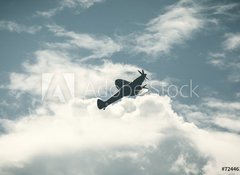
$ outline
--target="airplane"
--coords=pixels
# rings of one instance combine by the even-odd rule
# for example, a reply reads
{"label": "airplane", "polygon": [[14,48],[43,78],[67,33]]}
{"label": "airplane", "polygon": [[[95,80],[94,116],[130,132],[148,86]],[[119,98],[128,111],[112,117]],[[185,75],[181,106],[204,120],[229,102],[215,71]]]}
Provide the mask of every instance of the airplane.
{"label": "airplane", "polygon": [[144,70],[140,71],[138,69],[138,71],[140,74],[140,76],[136,78],[136,79],[131,82],[121,79],[119,79],[115,80],[115,84],[117,88],[119,91],[111,97],[108,100],[104,101],[100,99],[97,100],[97,105],[99,109],[101,109],[105,110],[106,107],[111,104],[117,101],[126,96],[136,96],[143,88],[148,89],[146,86],[146,84],[142,86],[143,81],[146,79],[148,80],[147,75],[148,74],[144,73]]}

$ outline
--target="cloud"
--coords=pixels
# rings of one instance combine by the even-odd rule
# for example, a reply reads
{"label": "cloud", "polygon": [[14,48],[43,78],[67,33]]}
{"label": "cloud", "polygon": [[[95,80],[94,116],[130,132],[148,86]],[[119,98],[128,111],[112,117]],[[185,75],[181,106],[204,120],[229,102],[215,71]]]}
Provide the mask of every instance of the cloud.
{"label": "cloud", "polygon": [[199,16],[199,9],[196,4],[194,4],[190,1],[180,1],[179,3],[170,6],[166,8],[166,12],[152,19],[145,25],[146,27],[144,32],[135,35],[133,51],[137,53],[144,53],[149,55],[154,56],[165,53],[168,53],[174,46],[178,44],[183,44],[187,40],[191,38],[194,32],[198,30],[203,26],[204,22]]}
{"label": "cloud", "polygon": [[[209,3],[208,1],[205,1],[201,2],[203,6],[201,7],[202,15],[205,16],[204,20],[209,24],[213,24],[215,29],[217,26],[217,29],[221,28],[225,23],[226,21],[231,22],[229,21],[234,21],[238,20],[240,11],[239,10],[239,3],[229,2],[213,2]],[[208,28],[213,28],[210,26],[208,26]]]}
{"label": "cloud", "polygon": [[[168,96],[161,96],[154,94],[143,95],[136,98],[125,98],[116,104],[110,106],[104,111],[97,110],[95,93],[90,91],[87,96],[79,96],[64,103],[56,101],[46,101],[32,111],[30,115],[25,115],[17,120],[1,120],[1,126],[5,132],[0,137],[0,174],[10,174],[16,172],[27,171],[23,174],[31,174],[35,166],[41,164],[45,174],[56,174],[61,166],[65,167],[66,174],[111,174],[123,166],[126,174],[144,174],[148,173],[155,174],[183,174],[200,173],[212,175],[221,173],[221,167],[230,162],[232,166],[238,166],[240,153],[237,146],[240,142],[239,136],[233,132],[225,132],[198,127],[193,123],[187,122],[173,110],[171,101]],[[98,65],[87,65],[71,59],[66,53],[52,50],[40,50],[35,52],[36,61],[32,63],[26,62],[22,65],[24,72],[11,74],[10,88],[31,93],[33,98],[41,95],[41,74],[45,72],[52,73],[60,73],[73,72],[79,75],[79,88],[81,93],[88,88],[88,80],[94,80],[94,86],[100,86],[107,80],[111,81],[117,78],[132,79],[138,74],[134,74],[137,68],[131,65],[115,64],[106,61]],[[215,115],[216,108],[222,108],[226,111],[239,110],[236,103],[229,104],[215,99],[206,99],[205,109],[201,114],[209,115],[209,118]],[[64,165],[60,162],[69,162]],[[48,169],[50,164],[53,169]],[[94,159],[95,161],[85,162]],[[164,166],[159,165],[160,161]],[[128,165],[123,163],[128,161]],[[193,109],[190,105],[189,110]],[[196,111],[200,108],[196,107]]]}
{"label": "cloud", "polygon": [[[121,102],[118,106],[114,106],[104,113],[96,108],[96,99],[80,100],[74,103],[62,104],[50,104],[50,107],[53,112],[53,116],[52,114],[41,112],[43,110],[39,108],[33,116],[25,117],[19,121],[7,122],[5,126],[8,133],[1,136],[0,141],[1,149],[0,153],[1,157],[0,162],[0,166],[22,163],[39,154],[62,154],[74,151],[85,150],[89,150],[108,149],[108,147],[117,146],[129,146],[133,147],[138,146],[146,146],[153,145],[164,136],[159,132],[166,127],[168,127],[166,121],[173,120],[172,126],[176,124],[175,122],[181,122],[181,119],[172,119],[177,116],[170,110],[169,101],[168,97],[160,97],[155,95],[139,97],[138,99],[128,99]],[[135,105],[134,109],[128,112],[124,111],[124,105]],[[163,121],[157,120],[156,111],[165,114],[161,117],[165,118]],[[153,106],[154,112],[148,112],[149,105]],[[153,99],[159,99],[154,103]],[[157,106],[161,106],[161,108],[154,108]],[[148,116],[145,115],[147,111]]]}
{"label": "cloud", "polygon": [[216,98],[204,98],[196,105],[189,105],[178,103],[173,104],[175,110],[179,112],[184,118],[186,121],[191,122],[202,128],[214,128],[221,131],[238,133],[239,131],[237,128],[239,121],[240,123],[239,117],[240,111],[240,107],[239,109],[240,103],[237,101],[229,101],[223,100]]}
{"label": "cloud", "polygon": [[[133,175],[150,174],[204,174],[208,175],[223,174],[221,167],[231,164],[231,166],[239,166],[240,147],[238,112],[239,114],[239,103],[210,98],[204,99],[200,105],[179,105],[181,113],[173,111],[174,106],[168,96],[161,96],[154,94],[147,94],[133,98],[125,98],[103,111],[98,110],[96,106],[96,94],[95,88],[100,91],[100,96],[113,85],[113,80],[119,78],[130,80],[134,79],[138,74],[136,71],[139,67],[127,64],[119,64],[104,60],[96,60],[99,61],[90,65],[78,60],[82,58],[99,58],[111,55],[121,49],[120,45],[107,36],[101,37],[69,31],[60,26],[54,25],[48,25],[50,32],[65,41],[60,43],[47,43],[46,48],[34,52],[32,60],[23,63],[21,72],[10,73],[10,89],[30,94],[31,98],[41,100],[43,85],[49,83],[48,79],[42,78],[45,74],[50,77],[50,82],[61,84],[62,77],[68,86],[72,77],[75,83],[67,89],[61,89],[67,95],[62,98],[68,98],[67,102],[61,102],[45,99],[27,115],[21,113],[21,118],[0,120],[0,174],[4,175],[19,174],[42,174],[51,175],[60,174],[77,175],[82,174],[86,175],[129,174]],[[135,49],[140,46],[144,49],[135,52],[156,55],[169,52],[175,44],[184,43],[202,24],[200,19],[195,15],[196,9],[183,3],[178,3],[178,5],[169,7],[167,12],[150,21],[146,25],[146,30],[143,35],[149,45],[145,45],[142,37]],[[73,54],[68,51],[76,48],[87,50],[90,54],[79,59],[73,59]],[[214,124],[226,129],[222,130],[204,124]],[[225,58],[224,54],[212,54],[213,57]],[[168,85],[154,80],[152,81],[159,86],[166,86]],[[160,37],[160,32],[169,38]],[[159,41],[166,45],[158,45]],[[18,103],[25,103],[24,99]],[[157,48],[153,47],[155,42]],[[146,48],[150,48],[149,53]],[[109,93],[103,99],[108,97]],[[69,6],[71,8],[71,0]]]}
{"label": "cloud", "polygon": [[211,17],[214,23],[215,20],[215,24],[218,24],[219,21],[223,21],[222,22],[226,21],[230,21],[237,20],[239,17],[239,12],[240,14],[239,7],[240,3],[224,2],[216,2],[211,5],[207,4],[204,10],[206,10],[207,15]]}
{"label": "cloud", "polygon": [[174,163],[172,167],[171,168],[172,171],[175,172],[180,172],[181,170],[185,173],[183,174],[196,174],[200,173],[198,171],[197,165],[195,163],[191,163],[186,160],[188,159],[187,155],[181,154],[180,154],[177,159]]}
{"label": "cloud", "polygon": [[[240,74],[239,76],[240,71],[240,67],[239,56],[233,56],[229,54],[231,54],[230,50],[227,51],[225,46],[225,51],[218,53],[211,53],[209,54],[208,63],[222,70],[228,70],[229,72],[228,76],[227,76],[229,81],[234,82],[239,82],[240,80]],[[226,43],[225,41],[224,44]]]}
{"label": "cloud", "polygon": [[68,7],[73,8],[71,7],[76,7],[80,6],[84,8],[88,8],[95,4],[96,3],[102,2],[105,0],[63,0],[62,3],[62,4],[64,7]]}
{"label": "cloud", "polygon": [[225,42],[224,40],[223,45],[224,49],[228,51],[235,50],[240,47],[240,33],[229,33],[225,34]]}
{"label": "cloud", "polygon": [[219,15],[232,15],[232,13],[231,13],[233,10],[234,9],[238,7],[239,7],[239,3],[230,3],[226,4],[219,4],[211,7],[209,8],[216,10],[212,13],[214,14]]}
{"label": "cloud", "polygon": [[240,102],[236,101],[224,101],[220,99],[212,98],[207,98],[203,99],[203,103],[204,103],[202,107],[206,109],[204,110],[208,110],[209,115],[211,115],[215,117],[213,118],[209,116],[211,122],[222,128],[229,130],[229,131],[239,133],[240,130],[238,129],[240,124],[239,116],[240,112]]}
{"label": "cloud", "polygon": [[118,52],[121,50],[121,45],[117,43],[112,39],[110,37],[104,36],[97,37],[93,35],[78,33],[72,31],[68,31],[62,27],[57,25],[48,25],[49,30],[57,36],[60,37],[66,38],[66,39],[65,43],[50,43],[49,46],[53,48],[71,48],[73,49],[74,47],[79,49],[79,48],[91,51],[93,53],[92,54],[83,58],[82,59],[86,60],[94,58],[98,58],[107,57],[111,56],[113,53]]}
{"label": "cloud", "polygon": [[225,65],[224,60],[225,56],[226,58],[226,54],[224,53],[209,53],[209,56],[208,63],[212,65],[220,68],[224,68]]}
{"label": "cloud", "polygon": [[50,18],[51,17],[55,15],[62,10],[63,10],[63,7],[61,6],[59,7],[53,8],[46,11],[37,11],[35,16],[40,17]]}
{"label": "cloud", "polygon": [[219,117],[215,119],[215,124],[216,124],[224,128],[226,128],[234,132],[240,133],[240,121],[237,119],[232,119],[226,116],[227,117]]}
{"label": "cloud", "polygon": [[2,21],[4,20],[0,21],[0,30],[6,30],[12,32],[21,33],[25,33],[34,34],[42,29],[42,27],[40,26],[28,26],[11,21]]}
{"label": "cloud", "polygon": [[[234,140],[238,138],[239,130],[237,129],[239,122],[239,114],[240,110],[237,106],[239,102],[225,101],[220,99],[212,98],[204,98],[198,105],[193,105],[175,104],[174,108],[178,111],[179,115],[183,116],[187,121],[192,122],[202,129],[198,130],[197,133],[189,132],[194,135],[193,138],[196,142],[195,141],[197,147],[204,152],[213,156],[209,160],[207,164],[203,169],[204,173],[201,174],[220,174],[223,172],[220,172],[221,166],[219,166],[219,173],[214,167],[218,164],[224,166],[223,162],[227,163],[231,162],[231,164],[238,164],[238,160],[234,155],[234,151],[228,154],[223,151],[225,146],[231,149],[236,151],[234,144],[239,144],[237,140]],[[237,133],[233,135],[229,133]],[[212,145],[210,144],[214,142],[214,145]],[[238,150],[236,154],[239,154]],[[223,159],[220,162],[219,161],[220,159]],[[224,156],[225,160],[223,160]],[[227,140],[230,139],[231,141]],[[201,146],[199,145],[204,144]]]}
{"label": "cloud", "polygon": [[50,9],[46,11],[38,11],[36,12],[36,16],[46,17],[47,18],[51,17],[55,15],[59,12],[65,9],[66,8],[72,8],[77,9],[78,7],[85,8],[83,9],[89,8],[95,4],[96,3],[102,2],[105,0],[61,0],[59,3],[59,5],[57,7]]}
{"label": "cloud", "polygon": [[[44,156],[38,157],[34,159],[23,167],[10,167],[4,170],[10,174],[19,174],[32,175],[30,174],[40,175],[43,171],[45,175],[46,174],[57,175],[59,172],[70,175],[84,174],[88,175],[90,174],[107,175],[114,174],[119,175],[123,173],[126,174],[136,175],[153,174],[185,174],[185,172],[180,170],[173,172],[169,170],[173,162],[182,154],[186,155],[186,163],[195,164],[192,162],[198,162],[195,170],[200,172],[202,168],[206,162],[202,155],[197,154],[186,139],[174,137],[169,139],[165,139],[163,143],[156,148],[152,147],[137,147],[131,148],[127,147],[123,148],[118,148],[99,150],[85,151],[81,153],[71,153],[67,155],[51,156]],[[188,149],[182,150],[183,146]],[[165,158],[170,156],[168,155],[172,155],[171,158]],[[174,155],[173,153],[174,148]],[[5,175],[4,173],[1,174]]]}
{"label": "cloud", "polygon": [[[8,87],[13,90],[18,90],[36,95],[41,96],[42,92],[42,86],[45,81],[43,75],[49,73],[56,77],[60,77],[65,75],[69,73],[73,75],[74,81],[74,88],[76,88],[74,96],[79,97],[85,97],[87,96],[96,97],[97,93],[102,94],[105,89],[109,90],[114,84],[112,81],[118,78],[122,78],[130,81],[132,79],[139,75],[137,72],[137,67],[132,65],[118,64],[113,64],[112,62],[105,60],[102,64],[98,65],[88,65],[81,63],[77,61],[72,61],[72,59],[67,55],[65,53],[53,50],[39,50],[34,53],[34,57],[36,61],[34,63],[30,63],[27,61],[23,64],[23,68],[24,72],[20,73],[14,72],[10,74],[10,83]],[[49,80],[54,80],[54,77]],[[121,77],[118,76],[121,75]]]}
{"label": "cloud", "polygon": [[211,98],[206,98],[204,99],[203,99],[206,105],[211,108],[214,108],[225,111],[229,111],[240,110],[240,103],[238,102],[226,102],[219,99]]}
{"label": "cloud", "polygon": [[[203,28],[207,24],[218,24],[218,20],[212,15],[227,15],[233,17],[235,17],[233,13],[229,12],[236,8],[240,5],[237,3],[223,4],[211,5],[202,3],[202,4],[189,0],[186,1],[180,1],[177,3],[169,6],[165,8],[165,12],[154,18],[145,24],[145,28],[144,32],[140,32],[136,33],[131,36],[133,41],[129,41],[133,45],[131,50],[135,53],[144,53],[155,57],[162,54],[166,54],[170,52],[175,46],[183,44],[188,40],[192,38],[195,33]],[[226,40],[223,46],[228,50],[232,50],[238,48],[238,34],[225,34]]]}
{"label": "cloud", "polygon": [[[231,162],[231,166],[238,166],[240,153],[238,147],[240,140],[236,129],[237,125],[231,128],[229,124],[220,126],[232,130],[228,132],[209,127],[203,127],[185,118],[197,119],[196,121],[205,123],[212,122],[219,126],[219,121],[224,120],[231,115],[233,121],[239,121],[234,116],[239,110],[237,102],[227,102],[217,99],[206,99],[202,105],[196,106],[183,105],[180,107],[184,112],[178,114],[172,109],[173,105],[169,96],[161,96],[154,94],[147,94],[133,98],[125,98],[103,111],[98,110],[96,104],[96,96],[94,88],[100,89],[100,95],[105,100],[112,92],[103,97],[103,93],[113,85],[113,80],[119,78],[131,80],[137,76],[137,66],[126,64],[119,64],[104,60],[100,60],[95,64],[88,64],[72,58],[68,51],[69,42],[77,47],[91,50],[97,46],[101,48],[99,43],[109,41],[104,37],[100,38],[68,31],[58,26],[49,26],[49,30],[59,37],[67,38],[69,41],[53,47],[36,51],[31,61],[25,61],[22,65],[22,72],[11,73],[9,88],[17,91],[29,93],[33,99],[37,97],[41,102],[42,86],[49,81],[43,78],[42,74],[51,74],[64,79],[66,84],[71,83],[71,78],[66,78],[65,74],[71,74],[76,81],[74,85],[68,89],[63,89],[64,99],[72,94],[71,88],[75,88],[74,97],[62,102],[47,99],[33,109],[29,115],[23,115],[16,120],[0,120],[0,125],[3,131],[0,136],[0,173],[4,175],[15,174],[39,174],[57,174],[62,173],[71,175],[82,174],[139,174],[207,174],[212,175],[222,173],[221,167]],[[110,53],[102,49],[98,49],[99,53],[93,50],[93,54]],[[90,41],[83,44],[77,42],[86,38]],[[224,116],[218,115],[224,111]],[[219,120],[209,120],[214,117]],[[160,82],[153,80],[158,85]]]}
{"label": "cloud", "polygon": [[[237,145],[240,145],[240,140],[238,135],[230,133],[200,129],[193,124],[186,122],[172,110],[171,101],[167,96],[163,97],[153,94],[137,97],[136,99],[126,98],[115,105],[111,105],[106,111],[101,111],[96,108],[96,98],[82,100],[82,99],[65,104],[53,103],[47,104],[51,111],[51,114],[45,110],[45,106],[40,107],[30,116],[26,116],[19,120],[13,121],[4,121],[3,125],[7,133],[0,137],[0,163],[3,174],[21,168],[20,171],[30,167],[29,166],[43,157],[46,174],[56,173],[57,169],[47,169],[48,161],[54,160],[55,164],[53,167],[61,163],[57,157],[62,157],[62,161],[72,161],[73,164],[77,164],[81,167],[75,170],[78,173],[82,173],[93,166],[98,168],[84,174],[99,174],[99,167],[102,167],[100,174],[107,171],[110,167],[117,168],[122,165],[121,161],[129,160],[129,166],[124,166],[127,175],[133,172],[139,171],[143,174],[150,173],[154,174],[163,172],[177,174],[195,174],[200,173],[212,175],[221,173],[221,167],[229,163],[235,167],[239,162],[239,157],[240,153]],[[78,164],[77,161],[84,161],[84,157],[90,161],[93,157],[99,161],[89,163],[85,162],[84,168],[82,168],[83,164]],[[158,169],[156,162],[164,159],[165,157],[164,164],[165,168]],[[72,165],[67,163],[66,171],[72,174],[69,168]],[[164,156],[164,150],[169,153]],[[86,158],[83,154],[89,154]],[[126,110],[127,106],[131,110]],[[76,160],[76,155],[80,155]]]}
{"label": "cloud", "polygon": [[[236,56],[232,58],[229,55],[228,57],[223,60],[222,59],[223,64],[222,68],[228,69],[230,70],[230,74],[228,77],[229,80],[233,82],[239,82],[240,80],[240,67],[239,56]],[[228,54],[234,51],[239,51],[236,49],[240,48],[240,34],[238,33],[228,33],[224,35],[225,39],[225,40],[222,44],[224,48],[226,54]]]}

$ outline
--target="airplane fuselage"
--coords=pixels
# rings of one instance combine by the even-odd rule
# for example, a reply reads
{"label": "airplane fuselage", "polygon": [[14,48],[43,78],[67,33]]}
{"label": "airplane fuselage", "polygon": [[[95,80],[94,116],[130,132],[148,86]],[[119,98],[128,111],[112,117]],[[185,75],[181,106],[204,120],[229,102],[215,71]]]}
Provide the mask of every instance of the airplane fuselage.
{"label": "airplane fuselage", "polygon": [[142,69],[142,72],[138,71],[141,75],[131,82],[129,82],[125,80],[119,79],[115,80],[115,84],[118,90],[117,94],[116,92],[112,97],[111,96],[108,100],[104,101],[100,99],[97,100],[97,105],[99,109],[104,109],[110,104],[111,104],[120,99],[123,97],[128,96],[134,96],[138,94],[143,88],[145,88],[146,85],[142,86],[143,81],[146,79],[146,75]]}
{"label": "airplane fuselage", "polygon": [[120,87],[119,92],[120,94],[118,95],[127,96],[133,96],[137,95],[140,91],[141,89],[142,91],[142,86],[141,86],[143,82],[144,81],[146,76],[144,75],[142,75],[140,76],[130,83],[126,85],[124,85],[121,89]]}

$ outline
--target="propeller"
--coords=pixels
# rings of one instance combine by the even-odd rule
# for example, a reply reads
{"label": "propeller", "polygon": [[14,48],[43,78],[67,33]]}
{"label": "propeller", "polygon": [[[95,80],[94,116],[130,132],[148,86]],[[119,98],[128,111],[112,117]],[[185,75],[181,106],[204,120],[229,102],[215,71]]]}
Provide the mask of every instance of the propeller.
{"label": "propeller", "polygon": [[[146,74],[145,73],[143,69],[141,70],[143,71],[138,70],[138,72],[142,75]],[[145,77],[148,81],[149,80],[147,76]]]}

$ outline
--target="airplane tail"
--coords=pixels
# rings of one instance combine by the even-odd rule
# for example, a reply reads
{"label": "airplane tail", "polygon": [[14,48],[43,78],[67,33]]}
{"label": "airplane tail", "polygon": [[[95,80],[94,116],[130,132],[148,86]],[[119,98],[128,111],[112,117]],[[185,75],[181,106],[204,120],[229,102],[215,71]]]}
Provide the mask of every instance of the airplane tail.
{"label": "airplane tail", "polygon": [[100,99],[97,100],[97,105],[99,109],[105,109],[107,105],[108,104]]}

